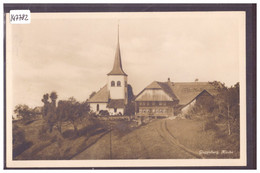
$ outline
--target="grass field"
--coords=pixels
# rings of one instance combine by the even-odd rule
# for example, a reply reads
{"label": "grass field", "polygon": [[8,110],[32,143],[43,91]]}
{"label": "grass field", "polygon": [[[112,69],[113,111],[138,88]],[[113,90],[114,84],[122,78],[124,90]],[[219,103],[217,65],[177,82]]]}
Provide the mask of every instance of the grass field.
{"label": "grass field", "polygon": [[[72,126],[68,125],[64,127],[62,135],[55,129],[50,133],[41,133],[41,127],[44,122],[43,120],[37,120],[26,125],[20,122],[14,123],[14,131],[16,140],[14,143],[14,159],[21,160],[41,160],[72,159],[76,160],[80,159],[178,159],[201,158],[239,158],[239,137],[225,135],[223,129],[202,131],[202,122],[199,121],[183,119],[160,119],[154,120],[147,124],[137,127],[135,127],[133,122],[123,121],[105,121],[92,123],[88,122],[79,126],[79,136],[75,135]],[[225,153],[221,152],[225,149]]]}

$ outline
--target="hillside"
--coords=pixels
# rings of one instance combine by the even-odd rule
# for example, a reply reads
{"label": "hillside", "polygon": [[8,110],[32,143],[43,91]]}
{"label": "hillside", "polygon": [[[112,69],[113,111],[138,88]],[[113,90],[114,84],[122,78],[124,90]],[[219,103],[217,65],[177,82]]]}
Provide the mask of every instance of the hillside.
{"label": "hillside", "polygon": [[27,125],[20,123],[15,123],[15,128],[19,128],[20,132],[24,133],[24,146],[18,143],[14,146],[16,151],[14,157],[19,160],[30,159],[34,160],[45,159],[72,159],[76,160],[89,159],[177,159],[200,158],[239,158],[239,144],[234,143],[234,136],[228,136],[221,132],[221,127],[218,131],[212,130],[202,131],[201,121],[182,119],[159,119],[154,120],[147,124],[135,128],[134,122],[122,121],[105,121],[92,123],[88,122],[90,124],[81,127],[79,136],[73,135],[73,127],[67,126],[61,136],[56,129],[51,133],[44,135],[40,134],[40,127],[43,122],[42,120],[37,120]]}
{"label": "hillside", "polygon": [[110,156],[110,134],[103,136],[97,143],[75,157],[73,159],[124,159],[178,159],[201,158],[239,158],[239,148],[235,148],[233,143],[226,136],[219,140],[214,131],[202,132],[201,129],[201,124],[199,121],[187,120],[176,120],[163,119],[161,120],[156,120],[146,125],[134,130],[123,136],[119,136],[116,130],[112,131],[111,139],[112,147]]}

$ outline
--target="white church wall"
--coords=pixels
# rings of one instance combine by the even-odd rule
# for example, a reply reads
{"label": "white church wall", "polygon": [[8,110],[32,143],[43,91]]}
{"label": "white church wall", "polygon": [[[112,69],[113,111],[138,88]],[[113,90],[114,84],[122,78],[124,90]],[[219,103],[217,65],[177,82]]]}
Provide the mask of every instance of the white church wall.
{"label": "white church wall", "polygon": [[[108,110],[107,106],[106,108],[107,104],[108,103],[90,103],[90,110],[96,113],[97,113],[101,110]],[[99,105],[99,111],[97,111],[97,105]]]}
{"label": "white church wall", "polygon": [[123,116],[124,113],[124,109],[122,108],[117,108],[116,112],[114,112],[114,108],[108,108],[109,114],[112,115],[116,115],[120,113],[120,111]]}

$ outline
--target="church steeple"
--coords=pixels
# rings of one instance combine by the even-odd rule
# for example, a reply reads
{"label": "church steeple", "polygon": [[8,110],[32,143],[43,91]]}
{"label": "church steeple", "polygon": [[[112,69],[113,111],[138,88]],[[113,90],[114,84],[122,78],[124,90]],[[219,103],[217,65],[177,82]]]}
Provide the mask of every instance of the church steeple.
{"label": "church steeple", "polygon": [[114,64],[112,71],[106,75],[123,75],[127,76],[127,74],[123,71],[121,59],[120,47],[119,40],[119,24],[118,27],[118,31],[117,46],[115,55]]}

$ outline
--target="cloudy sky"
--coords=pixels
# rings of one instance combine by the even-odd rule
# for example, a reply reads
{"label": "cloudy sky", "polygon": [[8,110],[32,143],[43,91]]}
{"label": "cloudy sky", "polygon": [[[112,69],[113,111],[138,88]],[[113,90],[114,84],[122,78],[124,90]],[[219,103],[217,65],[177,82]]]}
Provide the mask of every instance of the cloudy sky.
{"label": "cloudy sky", "polygon": [[31,24],[22,24],[11,25],[7,20],[7,82],[10,87],[6,86],[12,94],[13,106],[19,104],[27,104],[31,106],[42,106],[41,99],[44,93],[57,92],[60,99],[66,99],[73,96],[80,101],[86,100],[92,91],[97,91],[106,84],[108,72],[112,69],[117,39],[118,22],[120,26],[120,41],[123,69],[128,75],[128,81],[134,89],[134,94],[138,94],[141,90],[154,80],[165,82],[169,76],[173,82],[192,82],[197,78],[201,81],[210,81],[217,80],[225,83],[229,86],[239,81],[239,59],[244,57],[244,39],[244,12],[181,12],[161,13],[155,12],[153,13],[43,13],[32,14]]}

